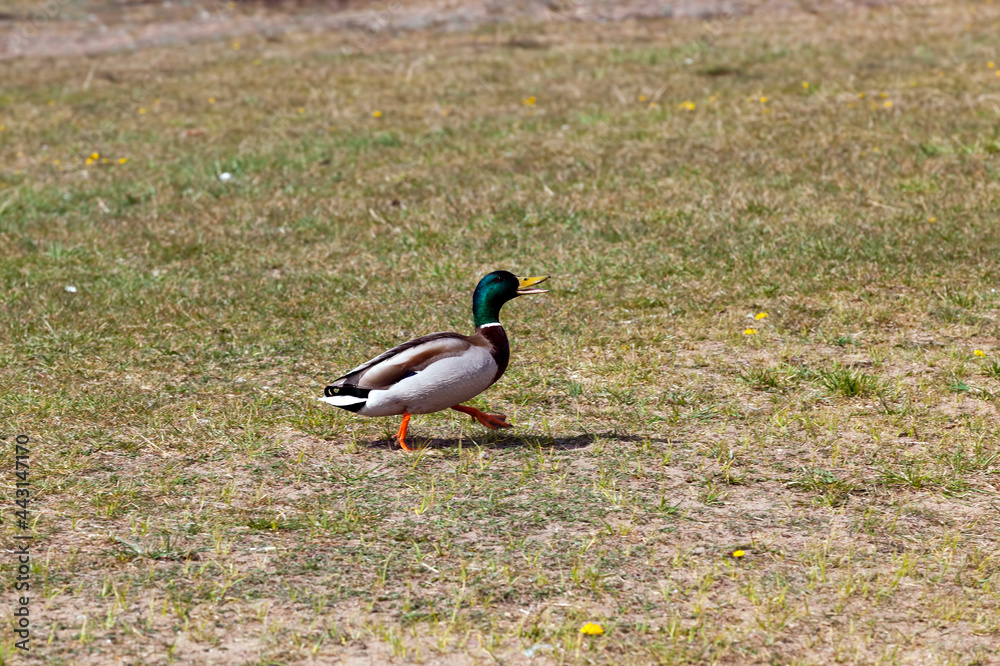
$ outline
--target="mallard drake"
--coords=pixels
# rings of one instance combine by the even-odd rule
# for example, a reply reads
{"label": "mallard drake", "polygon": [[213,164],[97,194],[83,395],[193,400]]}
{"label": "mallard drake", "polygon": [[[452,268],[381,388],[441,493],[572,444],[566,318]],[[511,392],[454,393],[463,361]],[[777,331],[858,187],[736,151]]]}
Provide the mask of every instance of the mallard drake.
{"label": "mallard drake", "polygon": [[453,332],[432,333],[401,344],[360,365],[325,387],[323,402],[366,416],[403,416],[396,440],[404,450],[411,451],[405,440],[411,415],[436,412],[449,408],[467,414],[490,429],[511,427],[503,414],[490,415],[474,408],[460,404],[480,394],[501,378],[507,368],[510,351],[507,336],[499,320],[499,312],[506,302],[523,295],[544,293],[548,291],[534,287],[550,276],[519,278],[507,271],[495,271],[482,278],[474,291],[472,307],[475,331],[468,336]]}

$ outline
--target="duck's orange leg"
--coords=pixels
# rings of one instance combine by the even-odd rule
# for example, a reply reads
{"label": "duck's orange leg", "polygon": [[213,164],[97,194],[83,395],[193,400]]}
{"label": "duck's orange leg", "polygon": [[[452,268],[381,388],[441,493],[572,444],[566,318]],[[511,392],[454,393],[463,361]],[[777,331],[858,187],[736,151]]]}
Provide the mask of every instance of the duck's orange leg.
{"label": "duck's orange leg", "polygon": [[412,451],[412,449],[406,445],[405,438],[409,422],[412,415],[408,412],[404,412],[402,421],[398,432],[396,436],[396,440],[401,447],[406,451]]}
{"label": "duck's orange leg", "polygon": [[506,422],[506,416],[502,414],[494,415],[487,414],[477,409],[462,405],[457,405],[450,408],[452,409],[470,415],[474,420],[478,420],[483,425],[492,429],[513,427],[512,425]]}

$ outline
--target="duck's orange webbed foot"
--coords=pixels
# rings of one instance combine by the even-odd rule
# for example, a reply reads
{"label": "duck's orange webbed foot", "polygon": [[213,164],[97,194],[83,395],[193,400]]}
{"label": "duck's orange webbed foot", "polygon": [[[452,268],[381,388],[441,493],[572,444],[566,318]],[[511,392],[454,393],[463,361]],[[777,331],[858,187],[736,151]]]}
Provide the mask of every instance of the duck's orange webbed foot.
{"label": "duck's orange webbed foot", "polygon": [[405,438],[409,422],[412,415],[408,412],[404,412],[402,421],[398,432],[395,438],[397,442],[404,451],[414,451],[405,443]]}
{"label": "duck's orange webbed foot", "polygon": [[450,408],[469,415],[483,425],[492,429],[514,427],[505,421],[506,415],[501,414],[493,415],[487,414],[477,409],[462,405],[457,405]]}

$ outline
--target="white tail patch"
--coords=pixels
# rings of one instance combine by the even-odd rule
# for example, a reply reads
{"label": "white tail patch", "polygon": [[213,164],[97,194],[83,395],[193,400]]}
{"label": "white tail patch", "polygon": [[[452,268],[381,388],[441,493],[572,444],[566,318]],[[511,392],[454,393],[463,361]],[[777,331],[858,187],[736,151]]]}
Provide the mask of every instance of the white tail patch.
{"label": "white tail patch", "polygon": [[348,395],[339,395],[335,396],[318,398],[318,400],[337,407],[346,408],[362,406],[366,403],[367,399]]}

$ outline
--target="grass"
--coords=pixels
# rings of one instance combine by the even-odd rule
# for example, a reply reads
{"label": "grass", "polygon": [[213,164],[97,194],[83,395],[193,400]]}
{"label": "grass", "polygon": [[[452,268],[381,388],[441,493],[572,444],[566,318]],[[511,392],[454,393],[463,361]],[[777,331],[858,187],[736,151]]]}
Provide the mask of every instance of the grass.
{"label": "grass", "polygon": [[838,365],[829,370],[819,371],[818,377],[821,384],[832,394],[850,398],[871,395],[879,390],[879,382],[878,378],[858,370],[852,370]]}
{"label": "grass", "polygon": [[[558,663],[992,663],[1000,659],[997,368],[999,166],[997,162],[997,6],[956,2],[907,12],[726,20],[710,35],[696,22],[501,25],[464,32],[381,37],[365,54],[343,55],[322,35],[144,51],[82,60],[18,61],[0,86],[0,308],[0,436],[31,436],[35,524],[32,663],[280,663],[348,661],[454,663]],[[514,346],[508,374],[473,404],[507,414],[517,428],[497,435],[449,414],[417,417],[411,425],[412,456],[390,449],[395,419],[363,419],[316,403],[325,382],[390,345],[433,330],[468,330],[470,291],[481,274],[499,268],[551,276],[551,293],[507,305],[502,316]],[[15,652],[9,631],[0,646],[5,664]],[[603,624],[600,637],[579,634],[589,621]]]}

